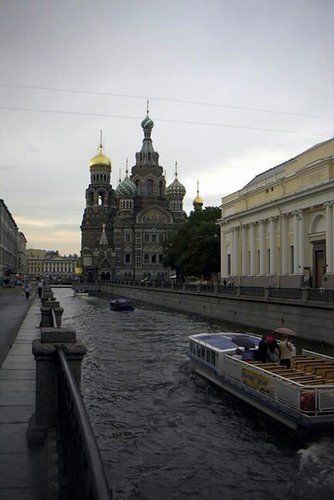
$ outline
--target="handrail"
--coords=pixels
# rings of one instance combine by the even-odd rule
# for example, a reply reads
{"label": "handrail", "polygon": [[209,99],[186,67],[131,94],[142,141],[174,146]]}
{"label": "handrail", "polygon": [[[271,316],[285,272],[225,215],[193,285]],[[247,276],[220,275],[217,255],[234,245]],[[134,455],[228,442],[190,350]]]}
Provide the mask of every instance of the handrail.
{"label": "handrail", "polygon": [[62,349],[58,347],[57,351],[60,364],[58,372],[58,389],[59,393],[58,402],[61,453],[63,460],[63,470],[67,472],[65,494],[62,498],[72,499],[77,498],[91,500],[112,500],[112,495],[101,457],[88,415],[76,382]]}

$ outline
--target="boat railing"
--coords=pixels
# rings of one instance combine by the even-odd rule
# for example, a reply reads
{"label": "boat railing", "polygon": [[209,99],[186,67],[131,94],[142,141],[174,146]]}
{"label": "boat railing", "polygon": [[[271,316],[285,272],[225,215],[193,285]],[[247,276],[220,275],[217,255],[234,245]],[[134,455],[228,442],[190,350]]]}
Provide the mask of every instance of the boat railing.
{"label": "boat railing", "polygon": [[258,365],[254,365],[240,360],[227,355],[224,361],[224,376],[229,376],[239,381],[251,389],[261,392],[303,413],[317,416],[334,412],[334,400],[333,396],[334,388],[334,384],[318,385],[308,385],[297,382],[284,377],[276,373],[272,373]]}

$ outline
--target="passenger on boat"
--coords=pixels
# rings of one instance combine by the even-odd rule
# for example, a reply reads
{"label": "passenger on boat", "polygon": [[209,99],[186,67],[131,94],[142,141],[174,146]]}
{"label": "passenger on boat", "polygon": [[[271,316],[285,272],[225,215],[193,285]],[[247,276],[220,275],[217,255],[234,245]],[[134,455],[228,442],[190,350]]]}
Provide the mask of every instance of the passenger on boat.
{"label": "passenger on boat", "polygon": [[273,363],[277,363],[279,360],[279,347],[277,342],[275,338],[270,342],[268,344],[268,350],[269,358],[269,362]]}
{"label": "passenger on boat", "polygon": [[286,366],[291,369],[291,361],[293,348],[292,344],[288,341],[288,337],[289,336],[285,335],[282,338],[282,340],[279,345],[279,347],[280,365],[285,366]]}
{"label": "passenger on boat", "polygon": [[262,363],[266,363],[268,360],[268,348],[267,337],[264,335],[259,343],[258,348],[258,354],[257,352],[258,360]]}
{"label": "passenger on boat", "polygon": [[237,348],[234,355],[231,357],[242,360],[242,350],[238,348]]}
{"label": "passenger on boat", "polygon": [[242,360],[245,361],[254,360],[254,355],[253,351],[248,348],[250,347],[245,347],[245,351],[242,354]]}

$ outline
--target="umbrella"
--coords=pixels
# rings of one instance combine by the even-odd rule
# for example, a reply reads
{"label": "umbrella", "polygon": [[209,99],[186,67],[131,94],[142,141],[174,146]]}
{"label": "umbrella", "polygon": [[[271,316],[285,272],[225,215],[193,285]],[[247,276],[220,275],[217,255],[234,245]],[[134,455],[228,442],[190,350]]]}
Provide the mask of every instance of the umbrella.
{"label": "umbrella", "polygon": [[277,333],[290,336],[296,336],[296,332],[288,328],[284,327],[279,327],[274,330],[275,333]]}
{"label": "umbrella", "polygon": [[240,335],[238,336],[232,336],[231,339],[234,343],[240,347],[249,348],[254,348],[255,346],[254,340],[246,336]]}

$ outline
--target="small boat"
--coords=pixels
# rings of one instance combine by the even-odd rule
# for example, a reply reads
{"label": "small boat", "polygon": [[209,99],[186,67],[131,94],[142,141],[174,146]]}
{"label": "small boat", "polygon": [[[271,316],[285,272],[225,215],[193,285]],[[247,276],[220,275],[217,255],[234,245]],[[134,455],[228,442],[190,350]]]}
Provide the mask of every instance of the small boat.
{"label": "small boat", "polygon": [[[262,363],[257,360],[256,354],[260,338],[252,334],[220,332],[196,334],[189,337],[190,343],[189,355],[191,369],[213,383],[283,424],[292,429],[334,429],[334,358],[307,350],[302,350],[301,354],[294,353],[290,369],[275,363]],[[245,361],[235,356],[236,350],[242,348],[253,350],[254,360]]]}
{"label": "small boat", "polygon": [[89,294],[88,290],[86,289],[76,289],[78,290],[74,290],[74,295],[77,296],[88,296]]}
{"label": "small boat", "polygon": [[134,307],[133,306],[129,301],[128,299],[123,298],[119,298],[117,299],[112,299],[110,302],[110,309],[114,311],[134,311]]}

